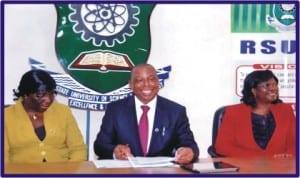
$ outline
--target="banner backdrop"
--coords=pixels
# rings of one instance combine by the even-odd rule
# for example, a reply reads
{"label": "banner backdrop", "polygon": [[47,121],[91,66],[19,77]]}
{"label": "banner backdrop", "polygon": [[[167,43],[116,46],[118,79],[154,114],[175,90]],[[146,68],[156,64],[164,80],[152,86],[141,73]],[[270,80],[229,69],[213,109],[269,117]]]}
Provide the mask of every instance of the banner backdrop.
{"label": "banner backdrop", "polygon": [[248,73],[254,70],[272,70],[279,80],[279,84],[280,98],[286,102],[290,103],[295,110],[296,94],[296,35],[295,31],[296,25],[296,8],[295,4],[235,4],[231,6],[231,20],[232,42],[233,46],[232,51],[233,60],[236,65],[236,96],[242,96],[241,92],[243,85],[243,80]]}
{"label": "banner backdrop", "polygon": [[[295,29],[296,23],[295,14],[297,10],[295,4],[200,4],[113,4],[76,5],[68,4],[4,4],[4,56],[2,64],[4,71],[4,80],[0,82],[4,87],[4,104],[14,104],[12,90],[18,87],[18,83],[23,73],[32,68],[38,68],[46,70],[54,77],[58,84],[57,90],[59,94],[55,99],[70,106],[75,117],[89,147],[89,160],[96,159],[93,149],[93,143],[100,127],[106,104],[112,101],[126,97],[131,92],[127,86],[128,72],[131,67],[139,63],[149,63],[155,66],[160,77],[161,87],[159,94],[186,106],[191,127],[200,149],[200,157],[208,157],[207,148],[211,143],[212,121],[215,110],[221,106],[239,103],[243,81],[246,75],[253,70],[270,69],[275,72],[280,81],[280,97],[285,101],[295,106],[296,96],[296,45]],[[16,23],[16,13],[21,14],[18,18]],[[113,88],[119,88],[117,93]]]}

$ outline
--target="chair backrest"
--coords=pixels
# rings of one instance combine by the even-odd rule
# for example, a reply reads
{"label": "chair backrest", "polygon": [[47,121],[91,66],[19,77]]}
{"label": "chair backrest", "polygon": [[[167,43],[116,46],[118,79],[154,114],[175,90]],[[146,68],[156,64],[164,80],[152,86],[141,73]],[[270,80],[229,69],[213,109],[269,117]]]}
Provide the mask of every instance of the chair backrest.
{"label": "chair backrest", "polygon": [[219,157],[221,156],[217,154],[215,150],[215,147],[214,147],[216,139],[219,129],[221,125],[222,120],[225,110],[225,106],[221,106],[223,107],[218,108],[215,112],[213,120],[212,131],[212,143],[208,148],[208,152],[211,157]]}

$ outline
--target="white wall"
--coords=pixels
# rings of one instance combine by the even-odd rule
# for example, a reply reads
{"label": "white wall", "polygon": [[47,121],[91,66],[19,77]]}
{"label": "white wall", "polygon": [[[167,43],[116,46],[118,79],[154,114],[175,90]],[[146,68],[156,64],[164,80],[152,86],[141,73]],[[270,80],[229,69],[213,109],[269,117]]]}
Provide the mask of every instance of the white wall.
{"label": "white wall", "polygon": [[[212,119],[214,112],[218,107],[227,104],[236,103],[240,100],[235,94],[234,84],[235,76],[235,69],[231,62],[230,33],[230,6],[225,4],[221,5],[196,4],[186,5],[182,4],[178,5],[164,4],[155,6],[151,18],[151,35],[152,43],[150,56],[148,62],[152,64],[157,68],[163,67],[169,65],[173,66],[170,74],[170,78],[165,81],[165,87],[161,89],[160,94],[186,106],[192,130],[193,131],[200,149],[200,157],[208,157],[207,148],[211,142],[211,133]],[[4,27],[5,31],[4,82],[4,103],[9,104],[13,103],[12,96],[12,89],[17,88],[19,80],[23,73],[30,69],[28,61],[29,57],[36,59],[44,63],[49,70],[58,72],[65,73],[55,54],[54,45],[56,22],[56,13],[54,5],[24,5],[6,4],[5,7]],[[92,144],[99,129],[104,112],[91,112],[90,137],[90,159],[94,158]],[[86,135],[86,111],[77,109],[72,109],[83,134]],[[59,95],[56,99],[66,104],[68,99]]]}

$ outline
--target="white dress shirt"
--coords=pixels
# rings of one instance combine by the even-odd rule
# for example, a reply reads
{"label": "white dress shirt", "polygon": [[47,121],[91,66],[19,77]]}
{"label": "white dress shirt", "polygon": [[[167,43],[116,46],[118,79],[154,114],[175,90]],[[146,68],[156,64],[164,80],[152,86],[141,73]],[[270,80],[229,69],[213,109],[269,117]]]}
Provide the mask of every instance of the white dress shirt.
{"label": "white dress shirt", "polygon": [[[150,108],[147,114],[148,118],[148,134],[147,151],[148,151],[152,135],[153,125],[154,124],[155,110],[157,101],[157,97],[156,96],[153,100],[146,104]],[[135,95],[135,103],[137,118],[137,122],[138,124],[141,117],[143,112],[141,106],[144,105]]]}

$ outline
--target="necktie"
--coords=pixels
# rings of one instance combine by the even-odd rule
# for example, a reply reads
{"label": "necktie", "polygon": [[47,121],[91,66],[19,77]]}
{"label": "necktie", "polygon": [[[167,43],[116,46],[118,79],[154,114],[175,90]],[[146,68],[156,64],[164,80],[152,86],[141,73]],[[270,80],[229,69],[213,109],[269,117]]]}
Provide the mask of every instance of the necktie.
{"label": "necktie", "polygon": [[150,108],[146,105],[142,105],[141,107],[143,111],[142,115],[139,122],[139,131],[140,141],[144,155],[145,157],[147,153],[148,132],[148,118],[147,113]]}

